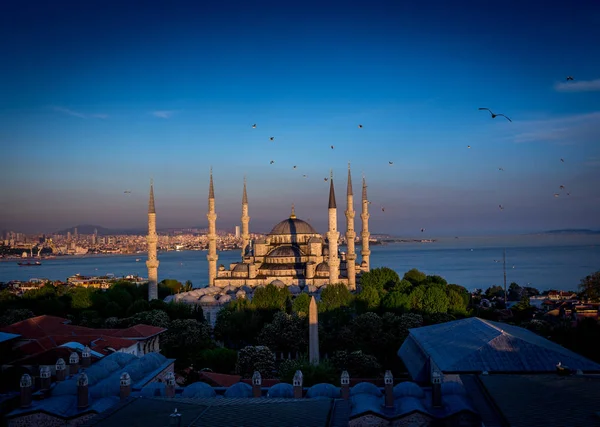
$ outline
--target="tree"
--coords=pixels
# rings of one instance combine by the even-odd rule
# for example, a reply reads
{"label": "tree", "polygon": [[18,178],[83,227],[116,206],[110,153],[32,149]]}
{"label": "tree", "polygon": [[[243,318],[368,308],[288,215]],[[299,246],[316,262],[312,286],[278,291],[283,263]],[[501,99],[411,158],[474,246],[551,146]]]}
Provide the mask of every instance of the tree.
{"label": "tree", "polygon": [[504,290],[501,286],[495,285],[494,285],[490,287],[485,291],[485,295],[488,299],[497,298],[503,298],[504,296]]}
{"label": "tree", "polygon": [[582,279],[579,285],[580,293],[581,297],[587,300],[594,302],[600,302],[600,271],[596,271],[596,272],[589,275]]}
{"label": "tree", "polygon": [[370,286],[361,289],[360,293],[356,296],[356,300],[361,311],[370,311],[375,310],[379,307],[380,303],[380,295],[376,288],[372,286]]}
{"label": "tree", "polygon": [[306,318],[301,318],[295,314],[291,315],[283,312],[279,312],[275,314],[272,322],[265,324],[262,330],[258,336],[258,343],[268,347],[275,352],[294,353],[306,350],[308,343],[308,326],[306,322]]}
{"label": "tree", "polygon": [[397,273],[392,269],[385,267],[371,269],[369,272],[363,273],[360,279],[360,289],[364,290],[368,288],[374,288],[380,295],[400,282],[400,279]]}
{"label": "tree", "polygon": [[191,281],[189,280],[187,280],[184,285],[183,288],[183,292],[188,292],[192,290],[193,289],[193,285]]}
{"label": "tree", "polygon": [[272,284],[269,284],[263,288],[256,289],[253,296],[252,303],[255,308],[265,310],[285,310],[286,304],[286,300],[291,296],[287,287],[282,288],[278,288]]}
{"label": "tree", "polygon": [[310,296],[306,293],[302,293],[293,299],[292,306],[292,311],[298,315],[307,316],[309,308],[310,300]]}
{"label": "tree", "polygon": [[138,313],[144,312],[150,310],[150,304],[145,300],[137,300],[128,308],[127,313],[128,316],[132,316]]}
{"label": "tree", "polygon": [[425,281],[428,283],[432,283],[441,285],[445,286],[448,284],[446,280],[440,276],[438,275],[427,275]]}
{"label": "tree", "polygon": [[381,304],[385,309],[402,312],[409,311],[411,308],[411,302],[410,297],[408,294],[397,291],[393,291],[386,294],[381,302]]}
{"label": "tree", "polygon": [[210,337],[210,327],[204,322],[199,322],[194,319],[178,319],[170,322],[166,331],[161,337],[161,344],[165,355],[176,359],[180,366],[188,366],[193,360],[202,350],[213,347],[214,344]]}
{"label": "tree", "polygon": [[275,372],[275,355],[268,347],[262,346],[247,346],[238,351],[238,359],[236,367],[237,373],[243,377],[248,378],[252,376],[255,371],[259,371],[263,379],[264,378],[272,378]]}
{"label": "tree", "polygon": [[131,327],[137,324],[142,324],[164,328],[168,328],[170,320],[168,316],[164,311],[158,310],[152,310],[138,313],[128,319],[128,323]]}
{"label": "tree", "polygon": [[321,293],[321,299],[319,305],[320,311],[329,311],[345,306],[349,306],[352,302],[353,296],[347,286],[341,283],[328,285]]}
{"label": "tree", "polygon": [[515,282],[513,282],[509,285],[507,299],[509,301],[517,301],[521,300],[522,296],[525,294],[524,289]]}
{"label": "tree", "polygon": [[403,278],[411,283],[415,286],[417,286],[422,283],[426,281],[427,277],[428,276],[424,273],[415,268],[413,268],[405,273],[403,277]]}
{"label": "tree", "polygon": [[296,371],[301,370],[303,377],[303,386],[306,387],[321,383],[327,383],[334,384],[339,382],[340,374],[329,360],[323,360],[317,365],[311,364],[305,357],[298,359],[286,359],[281,362],[279,366],[279,379],[283,382],[292,383]]}
{"label": "tree", "polygon": [[35,316],[31,310],[27,309],[7,309],[0,318],[0,326],[6,326],[31,318]]}

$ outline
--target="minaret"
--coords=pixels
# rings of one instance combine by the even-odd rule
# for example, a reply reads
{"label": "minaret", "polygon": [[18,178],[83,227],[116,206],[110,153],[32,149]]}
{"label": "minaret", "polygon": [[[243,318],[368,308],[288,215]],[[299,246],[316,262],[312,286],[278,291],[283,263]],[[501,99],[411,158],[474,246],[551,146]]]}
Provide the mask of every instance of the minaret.
{"label": "minaret", "polygon": [[355,247],[355,240],[356,234],[354,228],[354,221],[355,215],[353,199],[353,193],[350,166],[350,162],[348,165],[347,194],[347,208],[345,214],[347,222],[346,238],[347,242],[347,254],[346,259],[348,282],[348,286],[350,290],[356,290],[356,277],[355,262],[356,258]]}
{"label": "minaret", "polygon": [[331,284],[338,283],[339,275],[339,266],[340,262],[338,256],[338,243],[339,233],[337,230],[337,212],[332,171],[330,177],[329,209],[328,210],[328,230],[327,234],[329,250],[329,258],[328,262],[329,268],[329,283]]}
{"label": "minaret", "polygon": [[242,214],[241,218],[242,230],[242,257],[244,257],[246,250],[250,240],[249,229],[249,222],[250,218],[248,214],[248,202],[246,186],[246,178],[244,177],[243,193],[242,202]]}
{"label": "minaret", "polygon": [[362,209],[361,218],[362,222],[361,243],[362,247],[361,252],[362,260],[366,265],[366,271],[370,271],[370,260],[369,239],[370,235],[368,227],[368,222],[370,215],[368,212],[368,207],[369,203],[367,197],[367,187],[365,178],[363,175],[362,200]]}
{"label": "minaret", "polygon": [[146,263],[148,271],[148,297],[149,301],[156,299],[158,299],[157,289],[158,277],[157,272],[159,264],[157,257],[157,245],[158,237],[156,231],[156,217],[154,197],[153,186],[153,182],[151,181],[149,201],[148,218],[148,228],[147,243],[148,259]]}
{"label": "minaret", "polygon": [[207,258],[209,266],[209,286],[214,286],[214,284],[217,272],[217,263],[218,257],[216,249],[216,223],[217,215],[215,211],[215,199],[213,182],[212,169],[211,167],[210,174],[210,178],[208,202],[208,210],[207,217],[209,225],[208,239],[209,241],[208,253]]}

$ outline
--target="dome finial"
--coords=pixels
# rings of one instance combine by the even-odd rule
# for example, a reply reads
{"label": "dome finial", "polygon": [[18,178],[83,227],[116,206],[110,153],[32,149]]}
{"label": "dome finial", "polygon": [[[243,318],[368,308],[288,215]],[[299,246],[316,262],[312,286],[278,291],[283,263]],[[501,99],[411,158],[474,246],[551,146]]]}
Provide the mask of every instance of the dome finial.
{"label": "dome finial", "polygon": [[292,202],[291,210],[290,219],[296,219],[295,210],[294,204]]}

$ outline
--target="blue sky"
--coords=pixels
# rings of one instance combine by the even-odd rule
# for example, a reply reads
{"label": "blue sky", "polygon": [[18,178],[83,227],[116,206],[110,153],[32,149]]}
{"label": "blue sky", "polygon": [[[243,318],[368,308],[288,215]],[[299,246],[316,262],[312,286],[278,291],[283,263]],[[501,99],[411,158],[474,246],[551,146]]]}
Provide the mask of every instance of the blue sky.
{"label": "blue sky", "polygon": [[[422,227],[431,236],[503,233],[562,228],[600,228],[600,57],[596,43],[600,38],[600,4],[592,1],[508,1],[497,3],[476,1],[252,2],[216,1],[151,3],[104,1],[23,2],[10,0],[0,4],[0,196],[0,229],[49,232],[87,222],[113,228],[145,226],[149,180],[154,177],[158,227],[205,225],[209,167],[213,166],[219,228],[230,228],[239,223],[243,175],[247,176],[252,230],[264,232],[288,215],[291,204],[320,231],[326,231],[328,186],[323,179],[332,168],[337,189],[339,228],[344,229],[346,163],[351,162],[357,196],[362,172],[367,178],[372,211],[371,230],[414,237]],[[513,119],[494,118],[477,107],[488,107]]]}

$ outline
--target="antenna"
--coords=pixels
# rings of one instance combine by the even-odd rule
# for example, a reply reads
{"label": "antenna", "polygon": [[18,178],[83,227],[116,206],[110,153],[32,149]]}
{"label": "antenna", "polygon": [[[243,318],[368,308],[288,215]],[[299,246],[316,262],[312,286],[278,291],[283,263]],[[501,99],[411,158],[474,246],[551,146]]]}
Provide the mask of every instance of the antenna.
{"label": "antenna", "polygon": [[506,306],[507,300],[507,296],[506,277],[506,252],[504,247],[503,252],[503,264],[504,284],[504,296],[505,308]]}

